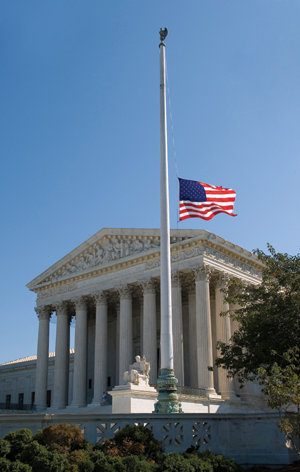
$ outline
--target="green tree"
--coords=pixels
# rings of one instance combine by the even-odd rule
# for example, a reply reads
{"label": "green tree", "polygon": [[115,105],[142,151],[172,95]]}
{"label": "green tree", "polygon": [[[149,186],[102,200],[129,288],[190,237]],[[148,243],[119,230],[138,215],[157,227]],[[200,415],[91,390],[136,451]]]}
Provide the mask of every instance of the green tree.
{"label": "green tree", "polygon": [[131,455],[143,456],[149,460],[156,460],[161,456],[162,452],[161,443],[154,438],[152,431],[143,426],[134,426],[126,425],[123,429],[117,432],[112,440],[106,440],[101,449],[107,454],[114,456],[123,456],[123,457]]}
{"label": "green tree", "polygon": [[32,472],[32,470],[31,466],[23,463],[19,461],[15,461],[10,464],[10,467],[9,471],[12,472]]}
{"label": "green tree", "polygon": [[161,464],[161,470],[164,472],[214,472],[212,465],[207,461],[203,460],[198,454],[184,454],[172,452],[164,455],[163,460]]}
{"label": "green tree", "polygon": [[5,457],[10,453],[11,447],[9,441],[8,441],[4,439],[0,439],[0,457]]}
{"label": "green tree", "polygon": [[230,316],[239,323],[239,329],[234,332],[229,344],[218,341],[218,347],[220,351],[220,355],[216,362],[217,365],[226,368],[231,376],[236,375],[242,385],[245,381],[255,379],[258,375],[258,370],[262,365],[269,373],[275,361],[281,366],[285,366],[287,362],[283,355],[291,348],[300,345],[300,255],[292,256],[285,254],[278,253],[269,245],[270,256],[260,251],[256,251],[257,256],[265,265],[262,276],[262,284],[244,286],[240,281],[233,281],[227,294],[227,301],[241,307],[234,312],[229,312]]}
{"label": "green tree", "polygon": [[[234,312],[229,312],[230,316],[237,321],[239,327],[233,334],[229,343],[218,342],[220,354],[215,364],[228,370],[228,375],[237,377],[241,385],[248,380],[256,380],[260,383],[268,401],[269,406],[283,412],[285,419],[281,421],[280,426],[283,432],[300,436],[299,430],[296,426],[300,419],[299,412],[300,357],[298,348],[300,344],[300,255],[293,256],[276,252],[272,246],[268,245],[269,255],[259,250],[255,251],[259,258],[264,264],[261,284],[244,286],[240,281],[234,281],[228,289],[227,301],[241,307]],[[295,413],[287,416],[292,407]],[[296,413],[297,419],[292,421]]]}
{"label": "green tree", "polygon": [[0,457],[0,471],[3,472],[32,472],[32,470],[31,466],[23,463],[17,460],[11,461],[7,459],[2,457],[1,459]]}
{"label": "green tree", "polygon": [[260,379],[263,386],[263,391],[266,395],[268,404],[271,408],[276,409],[280,412],[281,418],[279,425],[281,430],[292,443],[300,456],[300,446],[299,442],[300,436],[300,349],[296,347],[291,349],[283,355],[286,362],[286,366],[281,366],[276,362],[272,365],[269,375],[264,367],[259,368]]}
{"label": "green tree", "polygon": [[25,447],[21,455],[20,459],[23,463],[28,464],[32,467],[32,472],[61,472],[66,466],[67,462],[64,456],[56,451],[50,451],[47,447],[40,444],[35,440],[29,444]]}
{"label": "green tree", "polygon": [[11,462],[7,459],[3,457],[1,457],[0,460],[0,471],[3,472],[10,472],[10,468]]}
{"label": "green tree", "polygon": [[122,462],[126,467],[128,471],[129,472],[153,472],[157,469],[155,465],[150,463],[145,460],[138,457],[134,455],[130,456],[128,456],[123,458]]}
{"label": "green tree", "polygon": [[[215,454],[208,450],[197,454],[199,458],[210,463],[212,467],[214,472],[240,472],[243,470],[241,466],[236,463],[233,459],[225,457],[219,454]],[[189,457],[192,457],[193,453],[195,456],[195,451],[191,454],[189,454]]]}
{"label": "green tree", "polygon": [[4,438],[4,439],[10,443],[10,451],[7,455],[8,460],[15,460],[19,459],[23,451],[26,447],[32,440],[32,433],[28,428],[24,428],[19,430],[8,433]]}
{"label": "green tree", "polygon": [[39,431],[35,434],[33,439],[37,441],[41,444],[47,446],[47,448],[53,451],[56,451],[66,456],[73,451],[79,449],[85,448],[88,445],[79,427],[73,425],[59,424],[55,425],[46,427]]}

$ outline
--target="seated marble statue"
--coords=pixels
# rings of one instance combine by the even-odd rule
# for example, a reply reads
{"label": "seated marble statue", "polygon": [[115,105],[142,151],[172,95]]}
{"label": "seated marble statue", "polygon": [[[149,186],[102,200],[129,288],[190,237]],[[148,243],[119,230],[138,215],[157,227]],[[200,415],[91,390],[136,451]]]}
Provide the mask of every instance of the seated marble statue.
{"label": "seated marble statue", "polygon": [[125,384],[130,383],[136,385],[145,386],[149,386],[149,381],[150,363],[146,361],[145,355],[141,358],[138,354],[135,358],[135,362],[129,366],[129,370],[124,373],[123,379]]}

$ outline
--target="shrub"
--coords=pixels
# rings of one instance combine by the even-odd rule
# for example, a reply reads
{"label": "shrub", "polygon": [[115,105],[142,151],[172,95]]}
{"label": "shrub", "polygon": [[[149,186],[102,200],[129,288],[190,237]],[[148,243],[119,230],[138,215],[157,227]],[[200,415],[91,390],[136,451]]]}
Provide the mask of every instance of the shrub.
{"label": "shrub", "polygon": [[107,458],[107,462],[104,468],[102,469],[96,469],[96,465],[94,471],[96,472],[128,472],[127,468],[124,464],[121,457],[112,457],[108,456]]}
{"label": "shrub", "polygon": [[98,449],[100,447],[97,445],[95,446],[96,450],[90,454],[90,458],[92,461],[94,465],[94,472],[113,472],[114,470],[112,465],[107,461],[107,457],[102,451]]}
{"label": "shrub", "polygon": [[59,424],[60,425],[49,426],[35,434],[34,439],[51,450],[56,451],[62,454],[67,455],[72,451],[86,447],[87,442],[86,442],[81,431],[78,427],[73,425]]}
{"label": "shrub", "polygon": [[68,468],[68,472],[78,471],[79,472],[89,472],[94,470],[94,465],[89,456],[89,452],[84,450],[76,450],[71,452],[68,456],[68,460],[69,464]]}
{"label": "shrub", "polygon": [[21,455],[21,461],[32,466],[32,472],[61,472],[66,465],[66,460],[63,455],[53,451],[49,451],[46,447],[40,444],[36,441],[32,441],[31,444],[28,444]]}
{"label": "shrub", "polygon": [[146,460],[138,458],[137,456],[131,455],[133,456],[124,457],[123,459],[123,463],[126,467],[127,472],[152,472],[155,470],[157,470],[157,466],[146,461]]}
{"label": "shrub", "polygon": [[4,458],[0,458],[0,471],[3,472],[32,472],[32,468],[28,465],[21,462],[17,460],[12,462],[9,460]]}
{"label": "shrub", "polygon": [[143,426],[128,426],[117,432],[112,441],[105,441],[102,450],[112,456],[124,456],[134,455],[143,456],[147,459],[156,460],[162,455],[162,451],[160,442],[154,438],[153,434],[150,430]]}
{"label": "shrub", "polygon": [[197,453],[197,454],[200,458],[205,460],[212,464],[214,472],[240,472],[244,469],[241,466],[236,463],[233,459],[225,457],[222,455],[218,454],[214,454],[210,451],[205,451],[201,453]]}
{"label": "shrub", "polygon": [[12,472],[32,472],[32,468],[30,465],[26,464],[23,463],[18,461],[15,461],[11,463],[9,471]]}
{"label": "shrub", "polygon": [[25,428],[9,433],[3,438],[6,440],[10,443],[11,447],[11,451],[7,454],[7,458],[11,460],[15,460],[19,459],[22,452],[25,448],[32,440],[32,433],[29,429]]}
{"label": "shrub", "polygon": [[88,459],[85,460],[78,463],[78,468],[79,472],[93,472],[95,467],[92,461]]}
{"label": "shrub", "polygon": [[0,460],[0,471],[3,472],[10,472],[10,467],[11,463],[8,459],[1,457]]}
{"label": "shrub", "polygon": [[0,457],[6,457],[9,453],[11,449],[10,442],[4,439],[0,439]]}
{"label": "shrub", "polygon": [[161,465],[161,470],[164,472],[195,472],[195,471],[194,467],[190,464],[189,460],[182,455],[183,454],[172,452],[169,453],[165,455],[164,456]]}

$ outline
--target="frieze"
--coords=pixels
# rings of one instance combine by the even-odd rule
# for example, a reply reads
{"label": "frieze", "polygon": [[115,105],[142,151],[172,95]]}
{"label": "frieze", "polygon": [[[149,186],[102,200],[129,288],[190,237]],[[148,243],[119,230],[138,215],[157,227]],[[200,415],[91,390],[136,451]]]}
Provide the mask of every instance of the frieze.
{"label": "frieze", "polygon": [[46,288],[39,291],[38,295],[37,300],[41,300],[52,296],[59,295],[69,292],[77,288],[77,284],[73,283],[75,284],[68,284],[61,286]]}
{"label": "frieze", "polygon": [[146,263],[146,268],[147,270],[156,268],[160,266],[160,260],[161,259],[157,258],[155,259],[154,259]]}
{"label": "frieze", "polygon": [[[246,275],[248,275],[255,278],[259,281],[261,277],[261,273],[249,264],[242,262],[242,258],[236,257],[233,254],[230,258],[227,254],[213,248],[194,247],[190,247],[186,249],[181,251],[172,251],[171,258],[172,263],[181,261],[193,258],[198,256],[202,256],[206,258],[211,261],[239,271]],[[150,261],[146,264],[146,269],[153,269],[159,267],[161,259],[157,258]]]}

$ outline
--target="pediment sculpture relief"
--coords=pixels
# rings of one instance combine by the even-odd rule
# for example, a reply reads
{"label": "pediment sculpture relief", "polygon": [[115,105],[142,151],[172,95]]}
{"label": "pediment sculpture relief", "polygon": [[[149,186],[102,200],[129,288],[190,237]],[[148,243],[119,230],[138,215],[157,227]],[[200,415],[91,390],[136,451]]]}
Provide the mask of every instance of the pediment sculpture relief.
{"label": "pediment sculpture relief", "polygon": [[44,282],[53,282],[60,279],[74,274],[79,273],[91,268],[95,268],[100,266],[126,257],[135,254],[141,253],[160,246],[160,242],[158,238],[136,238],[116,239],[118,238],[106,238],[96,243],[84,252],[65,265],[54,274],[45,280]]}

